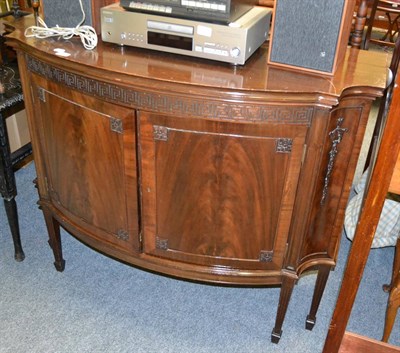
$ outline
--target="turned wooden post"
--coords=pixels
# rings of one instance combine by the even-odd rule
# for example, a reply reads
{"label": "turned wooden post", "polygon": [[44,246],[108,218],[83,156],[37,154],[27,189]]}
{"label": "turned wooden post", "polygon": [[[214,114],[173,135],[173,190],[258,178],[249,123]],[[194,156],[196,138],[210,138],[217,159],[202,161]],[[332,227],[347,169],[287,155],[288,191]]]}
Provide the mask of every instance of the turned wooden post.
{"label": "turned wooden post", "polygon": [[351,37],[350,43],[352,47],[358,48],[362,47],[361,46],[363,35],[364,28],[366,21],[368,9],[368,0],[360,0],[359,6],[357,12],[354,29],[354,31]]}

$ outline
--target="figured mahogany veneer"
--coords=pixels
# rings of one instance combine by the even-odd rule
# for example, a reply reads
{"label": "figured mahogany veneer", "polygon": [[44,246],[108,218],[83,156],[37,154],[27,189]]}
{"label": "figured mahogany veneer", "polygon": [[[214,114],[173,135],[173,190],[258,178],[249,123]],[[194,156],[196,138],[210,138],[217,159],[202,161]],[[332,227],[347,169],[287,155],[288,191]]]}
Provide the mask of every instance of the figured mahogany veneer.
{"label": "figured mahogany veneer", "polygon": [[[64,261],[61,249],[60,226],[95,249],[136,266],[177,277],[208,282],[239,285],[282,285],[282,290],[272,340],[278,342],[292,289],[300,274],[307,270],[318,270],[316,286],[306,327],[312,329],[321,297],[330,271],[335,265],[345,208],[372,101],[382,95],[386,77],[387,54],[348,50],[346,58],[333,77],[327,78],[267,66],[267,45],[260,48],[245,66],[241,67],[101,43],[94,51],[85,51],[76,38],[66,42],[57,39],[39,40],[25,38],[22,31],[30,19],[23,19],[13,25],[16,29],[7,40],[17,50],[38,176],[39,203],[44,213],[57,270],[64,270]],[[63,48],[71,56],[61,57],[56,55],[54,48]]]}

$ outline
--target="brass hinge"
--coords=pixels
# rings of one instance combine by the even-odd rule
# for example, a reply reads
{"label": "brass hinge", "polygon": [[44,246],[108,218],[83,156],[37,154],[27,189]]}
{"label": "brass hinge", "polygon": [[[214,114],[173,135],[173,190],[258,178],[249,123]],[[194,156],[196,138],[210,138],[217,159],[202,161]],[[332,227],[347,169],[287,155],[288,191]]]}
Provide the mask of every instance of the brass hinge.
{"label": "brass hinge", "polygon": [[45,103],[46,101],[46,97],[45,90],[43,88],[39,87],[38,88],[38,97],[41,101]]}
{"label": "brass hinge", "polygon": [[141,230],[139,233],[139,251],[142,252],[143,250],[143,234]]}
{"label": "brass hinge", "polygon": [[303,150],[301,162],[301,165],[302,167],[306,156],[308,146],[306,145],[308,144],[304,144],[303,146]]}

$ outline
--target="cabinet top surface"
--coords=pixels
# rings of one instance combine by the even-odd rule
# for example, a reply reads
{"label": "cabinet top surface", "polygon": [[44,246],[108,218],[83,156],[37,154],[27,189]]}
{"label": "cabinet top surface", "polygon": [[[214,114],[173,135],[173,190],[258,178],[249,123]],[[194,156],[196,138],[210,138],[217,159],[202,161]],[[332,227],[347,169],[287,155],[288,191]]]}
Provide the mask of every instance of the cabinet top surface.
{"label": "cabinet top surface", "polygon": [[[345,59],[337,70],[334,76],[319,75],[280,68],[267,64],[267,44],[263,45],[243,66],[235,66],[210,60],[198,59],[175,54],[168,54],[155,51],[131,47],[120,47],[114,44],[101,42],[101,38],[97,47],[91,51],[84,49],[79,38],[75,37],[69,40],[57,38],[40,39],[26,38],[24,34],[24,29],[33,24],[33,16],[27,16],[17,20],[12,19],[7,23],[15,29],[8,37],[8,43],[51,64],[64,67],[88,75],[122,83],[132,84],[140,80],[142,85],[147,81],[153,85],[159,85],[161,89],[171,84],[181,84],[246,92],[250,91],[286,93],[308,93],[326,95],[333,97],[339,96],[348,88],[356,88],[363,91],[372,89],[371,94],[376,96],[385,87],[387,71],[390,61],[390,55],[384,52],[365,51],[351,48],[347,50]],[[56,49],[64,49],[69,56],[59,56]]]}

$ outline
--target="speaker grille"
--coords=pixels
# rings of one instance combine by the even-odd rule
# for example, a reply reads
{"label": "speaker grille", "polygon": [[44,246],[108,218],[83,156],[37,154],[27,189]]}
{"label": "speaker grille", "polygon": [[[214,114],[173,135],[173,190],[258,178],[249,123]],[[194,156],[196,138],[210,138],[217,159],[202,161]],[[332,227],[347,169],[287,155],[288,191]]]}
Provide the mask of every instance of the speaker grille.
{"label": "speaker grille", "polygon": [[335,59],[345,0],[276,0],[275,14],[272,43],[271,44],[270,61],[277,63],[325,72],[332,72]]}
{"label": "speaker grille", "polygon": [[[80,5],[79,0],[42,0],[42,3],[44,15],[44,20],[49,27],[53,27],[57,25],[61,27],[75,27],[81,22],[83,17]],[[82,0],[82,4],[86,15],[84,25],[92,25],[91,0]]]}

